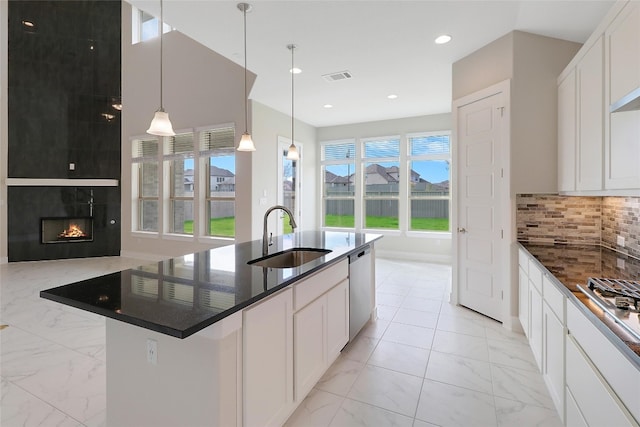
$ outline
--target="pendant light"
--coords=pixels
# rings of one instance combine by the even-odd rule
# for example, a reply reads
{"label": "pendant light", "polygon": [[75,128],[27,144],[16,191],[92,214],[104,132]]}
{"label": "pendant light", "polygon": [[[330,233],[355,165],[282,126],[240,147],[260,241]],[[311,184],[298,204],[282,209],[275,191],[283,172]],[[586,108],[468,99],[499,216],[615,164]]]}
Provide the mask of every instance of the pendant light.
{"label": "pendant light", "polygon": [[160,80],[160,108],[155,113],[147,133],[158,136],[176,136],[170,121],[168,113],[166,113],[163,107],[163,35],[164,31],[163,10],[163,1],[160,0]]}
{"label": "pendant light", "polygon": [[247,12],[251,11],[252,6],[247,3],[239,3],[237,6],[239,10],[243,12],[244,22],[244,102],[245,124],[245,131],[242,136],[237,151],[255,151],[256,149],[248,130],[248,111],[247,76],[247,65],[246,20],[246,16]]}
{"label": "pendant light", "polygon": [[297,45],[291,44],[287,45],[287,47],[291,52],[291,58],[292,62],[291,67],[291,119],[291,143],[288,149],[286,158],[289,160],[294,160],[294,161],[299,159],[299,154],[297,148],[294,143],[294,75],[296,74],[294,71],[294,51]]}

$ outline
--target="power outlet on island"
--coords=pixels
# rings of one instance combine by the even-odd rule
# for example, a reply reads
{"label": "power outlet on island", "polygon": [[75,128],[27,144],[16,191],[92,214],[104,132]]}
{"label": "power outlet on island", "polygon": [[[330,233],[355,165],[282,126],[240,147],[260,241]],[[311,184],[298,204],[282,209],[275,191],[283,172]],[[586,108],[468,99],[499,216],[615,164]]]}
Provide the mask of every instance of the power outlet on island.
{"label": "power outlet on island", "polygon": [[157,341],[152,339],[147,339],[147,362],[153,365],[157,365],[158,360],[157,347]]}
{"label": "power outlet on island", "polygon": [[621,247],[625,247],[625,240],[624,236],[617,235],[617,245]]}

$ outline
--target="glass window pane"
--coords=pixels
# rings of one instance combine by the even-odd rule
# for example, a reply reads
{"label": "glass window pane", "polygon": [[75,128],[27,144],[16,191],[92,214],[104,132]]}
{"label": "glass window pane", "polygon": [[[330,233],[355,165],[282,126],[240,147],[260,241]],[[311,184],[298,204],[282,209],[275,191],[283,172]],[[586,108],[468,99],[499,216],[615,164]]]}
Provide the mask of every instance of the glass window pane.
{"label": "glass window pane", "polygon": [[194,193],[194,184],[195,180],[194,171],[194,160],[190,158],[185,159],[178,159],[171,161],[172,181],[172,193],[173,197],[188,197],[192,198]]}
{"label": "glass window pane", "polygon": [[132,158],[151,157],[157,157],[158,153],[158,141],[155,139],[148,140],[134,140],[132,144]]}
{"label": "glass window pane", "polygon": [[365,196],[386,196],[393,195],[397,196],[399,193],[399,181],[400,175],[399,166],[399,162],[383,162],[379,163],[367,163],[365,166]]}
{"label": "glass window pane", "polygon": [[209,189],[211,197],[235,197],[235,175],[233,171],[235,167],[235,160],[234,156],[223,156],[221,157],[211,157],[209,160]]}
{"label": "glass window pane", "polygon": [[365,200],[365,228],[399,229],[398,200],[382,200],[377,199],[373,200]]}
{"label": "glass window pane", "polygon": [[355,158],[355,142],[347,142],[349,143],[332,144],[328,144],[324,145],[323,155],[323,160],[340,160],[352,158]]}
{"label": "glass window pane", "polygon": [[159,191],[158,162],[148,162],[139,164],[140,187],[139,192],[140,192],[139,197],[158,197]]}
{"label": "glass window pane", "polygon": [[411,208],[410,229],[420,231],[449,231],[449,200],[435,199],[415,199],[411,201]]}
{"label": "glass window pane", "polygon": [[433,135],[431,136],[426,136],[410,138],[410,156],[423,155],[446,154],[450,153],[450,135]]}
{"label": "glass window pane", "polygon": [[139,218],[138,222],[140,231],[158,231],[158,200],[139,200]]}
{"label": "glass window pane", "polygon": [[145,12],[141,11],[141,18],[140,16],[141,24],[141,41],[146,41],[158,36],[158,24],[159,20],[155,17]]}
{"label": "glass window pane", "polygon": [[385,139],[370,141],[366,141],[364,144],[365,158],[378,158],[399,157],[400,151],[400,140],[397,138],[393,138],[391,139]]}
{"label": "glass window pane", "polygon": [[[299,162],[293,160],[287,159],[287,150],[283,150],[281,154],[282,155],[283,175],[281,178],[282,192],[283,197],[282,204],[293,212],[297,212],[296,203],[296,179],[297,173],[296,169]],[[288,216],[286,213],[283,217],[282,228],[283,234],[287,234],[293,232]],[[300,219],[296,218],[294,219],[298,220]]]}
{"label": "glass window pane", "polygon": [[323,222],[323,226],[330,227],[354,228],[355,224],[354,217],[354,200],[352,199],[340,200],[325,200],[325,214]]}
{"label": "glass window pane", "polygon": [[172,219],[170,233],[188,234],[193,234],[193,201],[178,200],[174,200],[171,205]]}
{"label": "glass window pane", "polygon": [[426,160],[422,161],[414,161],[410,162],[411,171],[410,182],[410,197],[416,197],[443,196],[449,196],[450,172],[450,162],[447,160]]}
{"label": "glass window pane", "polygon": [[349,163],[342,165],[328,165],[323,167],[324,183],[324,196],[354,196],[354,181],[355,163]]}
{"label": "glass window pane", "polygon": [[207,232],[209,236],[230,237],[235,237],[235,202],[232,200],[212,200],[207,203],[208,211],[208,228]]}

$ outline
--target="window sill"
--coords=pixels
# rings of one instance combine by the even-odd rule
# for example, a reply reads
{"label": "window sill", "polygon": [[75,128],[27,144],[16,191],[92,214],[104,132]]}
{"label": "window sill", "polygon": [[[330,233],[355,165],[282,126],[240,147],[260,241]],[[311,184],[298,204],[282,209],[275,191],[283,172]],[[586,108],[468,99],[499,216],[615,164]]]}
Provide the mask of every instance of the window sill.
{"label": "window sill", "polygon": [[159,233],[157,232],[137,231],[131,231],[131,236],[135,238],[144,238],[159,239],[160,237]]}

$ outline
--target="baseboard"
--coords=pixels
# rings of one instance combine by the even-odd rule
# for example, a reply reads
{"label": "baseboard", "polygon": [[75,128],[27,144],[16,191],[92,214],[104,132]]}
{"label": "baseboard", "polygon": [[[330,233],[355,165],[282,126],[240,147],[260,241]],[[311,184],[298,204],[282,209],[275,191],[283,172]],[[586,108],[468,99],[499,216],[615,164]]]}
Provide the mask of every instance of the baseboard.
{"label": "baseboard", "polygon": [[8,263],[8,257],[0,257],[0,264],[4,264]]}
{"label": "baseboard", "polygon": [[395,259],[413,261],[429,262],[434,263],[451,265],[452,261],[452,257],[449,255],[444,255],[427,253],[413,252],[401,252],[393,250],[393,251],[376,248],[376,257],[391,259]]}

